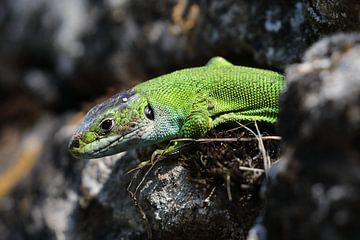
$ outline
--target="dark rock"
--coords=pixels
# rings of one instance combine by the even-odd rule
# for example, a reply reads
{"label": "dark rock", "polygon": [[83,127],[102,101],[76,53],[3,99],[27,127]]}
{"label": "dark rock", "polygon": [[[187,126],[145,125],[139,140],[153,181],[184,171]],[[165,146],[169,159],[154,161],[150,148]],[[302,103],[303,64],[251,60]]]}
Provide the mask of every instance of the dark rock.
{"label": "dark rock", "polygon": [[[128,88],[134,80],[141,81],[183,67],[202,65],[212,56],[219,54],[247,65],[270,65],[274,68],[283,69],[286,63],[297,61],[308,45],[310,34],[307,28],[303,12],[304,7],[301,1],[290,2],[279,0],[273,2],[251,3],[244,1],[177,1],[168,0],[154,1],[80,1],[75,3],[67,0],[62,2],[38,0],[30,2],[18,0],[3,0],[0,16],[0,33],[2,37],[0,44],[0,86],[6,95],[16,92],[20,89],[24,92],[34,94],[45,105],[62,109],[78,107],[82,101],[104,94],[107,88],[116,84],[123,88]],[[27,82],[35,71],[44,81],[41,85],[49,89],[49,93],[53,92],[54,96],[44,96],[43,92]]]}
{"label": "dark rock", "polygon": [[359,14],[360,8],[360,2],[356,0],[341,0],[337,1],[317,0],[304,0],[306,8],[307,17],[309,20],[310,24],[316,35],[324,35],[336,32],[353,31],[360,31],[360,24]]}
{"label": "dark rock", "polygon": [[[174,162],[169,161],[157,165],[149,172],[144,169],[134,175],[132,174],[126,175],[123,169],[130,169],[135,160],[125,156],[118,161],[97,194],[88,194],[89,201],[81,208],[79,219],[82,239],[97,239],[101,238],[114,239],[208,239],[212,237],[219,239],[245,239],[246,232],[237,219],[241,212],[237,212],[234,203],[228,202],[226,191],[218,190],[211,194],[212,189],[208,189],[191,181],[188,170]],[[86,189],[93,189],[95,180],[85,172],[83,175],[89,179]],[[92,163],[96,168],[97,175],[105,172],[101,168],[102,162],[97,161]]]}
{"label": "dark rock", "polygon": [[[242,209],[237,207],[234,202],[229,201],[225,188],[217,188],[212,194],[212,188],[193,182],[190,177],[189,170],[179,165],[175,162],[170,162],[157,167],[149,173],[144,182],[138,191],[136,197],[147,221],[151,232],[152,239],[245,239],[250,217],[245,217],[247,211],[252,213],[253,209],[249,205],[245,205]],[[135,186],[140,183],[136,180]],[[139,180],[143,179],[140,176]]]}
{"label": "dark rock", "polygon": [[[127,88],[134,80],[141,81],[175,69],[204,64],[211,56],[222,55],[237,63],[248,65],[267,66],[278,69],[284,69],[286,65],[299,60],[308,46],[320,36],[337,31],[359,30],[359,20],[357,16],[359,5],[355,0],[334,1],[330,3],[319,1],[282,0],[254,2],[242,1],[190,1],[156,0],[144,1],[140,0],[128,1],[64,1],[60,4],[55,1],[36,0],[29,2],[18,0],[4,0],[0,11],[0,33],[2,37],[0,44],[0,85],[5,95],[19,90],[32,93],[47,107],[50,103],[61,109],[79,107],[80,102],[104,94],[105,90],[116,83],[122,88]],[[43,92],[35,89],[27,83],[28,75],[35,72],[41,76],[46,76],[42,85],[54,92],[54,97],[44,96]]]}
{"label": "dark rock", "polygon": [[133,154],[127,153],[88,161],[82,173],[81,194],[78,210],[75,212],[78,225],[79,234],[80,239],[131,239],[147,239],[147,233],[143,219],[138,209],[129,194],[127,188],[132,179],[132,175],[126,174],[126,171],[132,166],[136,166],[137,162]]}
{"label": "dark rock", "polygon": [[[203,3],[201,11],[204,16],[198,33],[200,41],[206,43],[210,46],[198,45],[207,48],[214,49],[214,53],[226,55],[237,54],[247,54],[249,55],[241,60],[247,65],[253,58],[257,64],[269,65],[282,69],[289,63],[299,60],[302,54],[309,44],[311,37],[311,30],[306,27],[307,21],[304,15],[304,4],[300,1],[280,1],[247,2],[249,1],[212,1]],[[231,48],[228,47],[230,43]]]}
{"label": "dark rock", "polygon": [[[263,168],[263,159],[259,156],[258,141],[248,142],[215,142],[211,144],[204,144],[200,149],[182,152],[182,157],[174,156],[157,163],[152,167],[139,170],[126,174],[126,172],[136,166],[139,157],[131,153],[89,161],[82,172],[82,195],[78,220],[82,239],[96,239],[100,238],[117,239],[145,239],[246,239],[248,229],[254,222],[261,209],[262,205],[257,193],[262,178],[259,172],[239,170],[239,162],[247,163],[256,168]],[[216,181],[217,176],[225,175],[227,171],[232,174],[228,176],[231,181],[228,186],[224,180]],[[271,153],[272,157],[277,156],[278,146],[265,143]],[[199,177],[200,171],[195,165],[206,164],[203,177]],[[239,136],[239,132],[233,131],[233,137]],[[147,160],[151,155],[142,153]],[[230,132],[222,134],[229,136]],[[246,151],[251,146],[251,151]],[[205,153],[200,155],[200,150]]]}
{"label": "dark rock", "polygon": [[[69,0],[62,2],[38,0],[29,2],[18,0],[3,0],[0,15],[0,33],[2,37],[0,44],[0,85],[5,94],[18,91],[19,87],[24,92],[35,94],[45,106],[53,105],[61,109],[79,107],[80,102],[104,94],[107,88],[116,84],[125,89],[135,80],[140,81],[183,67],[202,65],[213,55],[222,55],[239,64],[261,66],[284,69],[286,65],[299,60],[308,46],[321,35],[339,31],[358,30],[359,22],[356,14],[359,6],[355,1],[338,1],[330,4],[319,1],[290,1],[278,0],[270,2],[226,1],[176,1],[168,0],[154,1],[80,1],[75,3]],[[44,96],[43,90],[37,90],[28,81],[35,71],[45,81],[41,84],[51,91],[54,96]]]}
{"label": "dark rock", "polygon": [[303,63],[291,66],[287,71],[288,86],[281,100],[281,109],[279,126],[283,137],[286,149],[282,158],[284,162],[276,176],[272,180],[268,192],[267,205],[264,217],[264,224],[267,230],[267,239],[357,239],[359,235],[360,223],[360,180],[359,176],[360,166],[360,61],[360,36],[353,34],[340,34],[325,39],[315,44],[306,54]]}

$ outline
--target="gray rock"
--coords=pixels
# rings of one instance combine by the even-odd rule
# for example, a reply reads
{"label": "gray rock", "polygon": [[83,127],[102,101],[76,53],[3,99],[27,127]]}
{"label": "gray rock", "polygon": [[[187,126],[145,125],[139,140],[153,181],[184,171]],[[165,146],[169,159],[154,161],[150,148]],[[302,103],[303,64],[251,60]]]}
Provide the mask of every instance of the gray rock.
{"label": "gray rock", "polygon": [[139,180],[145,179],[135,196],[147,222],[150,231],[152,239],[245,239],[250,216],[245,217],[247,211],[251,212],[251,208],[238,208],[234,202],[229,201],[225,189],[221,188],[216,189],[212,193],[212,188],[201,185],[191,180],[189,176],[189,170],[179,165],[175,162],[170,162],[156,167],[146,176],[140,176],[134,183],[133,190],[139,184]]}
{"label": "gray rock", "polygon": [[257,188],[245,190],[234,184],[232,188],[233,200],[229,200],[227,190],[223,185],[218,186],[202,183],[191,177],[191,172],[196,170],[182,166],[178,159],[168,159],[158,163],[152,167],[139,170],[126,174],[127,171],[137,166],[138,156],[129,153],[107,158],[91,160],[85,167],[82,174],[82,185],[83,193],[80,201],[79,224],[80,235],[82,239],[97,239],[101,237],[112,239],[245,239],[249,228],[252,224],[262,206],[256,192]]}
{"label": "gray rock", "polygon": [[360,204],[360,150],[359,146],[360,134],[360,35],[352,34],[341,34],[324,39],[313,46],[306,54],[303,63],[294,65],[288,68],[287,73],[288,84],[281,100],[281,109],[279,127],[284,139],[285,150],[281,160],[285,163],[271,183],[267,195],[267,204],[263,222],[267,231],[267,239],[357,239],[360,234],[360,223],[359,218]]}
{"label": "gray rock", "polygon": [[126,171],[132,166],[136,166],[136,159],[134,155],[130,153],[126,154],[121,153],[117,155],[100,159],[88,160],[82,172],[81,191],[78,209],[73,213],[76,217],[78,226],[76,230],[78,231],[80,239],[98,239],[102,238],[109,239],[127,239],[131,240],[136,239],[147,239],[147,233],[144,222],[140,213],[129,193],[127,189],[132,179],[132,175],[126,174]]}

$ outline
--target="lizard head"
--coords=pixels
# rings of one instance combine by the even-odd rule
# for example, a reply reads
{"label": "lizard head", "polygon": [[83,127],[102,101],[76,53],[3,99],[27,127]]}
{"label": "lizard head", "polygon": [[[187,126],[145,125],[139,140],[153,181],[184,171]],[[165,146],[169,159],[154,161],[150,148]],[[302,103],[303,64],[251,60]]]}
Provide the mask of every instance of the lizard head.
{"label": "lizard head", "polygon": [[137,146],[139,144],[146,145],[151,144],[151,139],[145,134],[148,132],[154,132],[154,112],[147,99],[139,94],[133,89],[117,94],[102,103],[95,106],[86,114],[77,130],[70,140],[69,147],[70,152],[76,157],[82,159],[97,158],[118,153]]}

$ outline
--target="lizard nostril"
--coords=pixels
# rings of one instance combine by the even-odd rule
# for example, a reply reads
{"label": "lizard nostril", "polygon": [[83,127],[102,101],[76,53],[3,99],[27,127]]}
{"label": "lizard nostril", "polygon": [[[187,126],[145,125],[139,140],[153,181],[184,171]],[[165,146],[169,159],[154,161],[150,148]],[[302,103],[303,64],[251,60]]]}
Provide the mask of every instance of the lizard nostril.
{"label": "lizard nostril", "polygon": [[79,148],[80,146],[80,142],[78,137],[73,137],[70,142],[70,146],[71,150],[73,148]]}

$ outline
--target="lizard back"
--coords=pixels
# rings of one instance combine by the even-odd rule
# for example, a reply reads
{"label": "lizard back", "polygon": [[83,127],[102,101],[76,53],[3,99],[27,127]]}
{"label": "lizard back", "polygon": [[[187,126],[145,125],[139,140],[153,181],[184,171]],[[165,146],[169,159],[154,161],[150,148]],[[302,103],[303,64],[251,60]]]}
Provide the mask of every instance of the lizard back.
{"label": "lizard back", "polygon": [[208,108],[210,118],[231,112],[240,114],[248,118],[248,120],[263,120],[271,122],[275,122],[278,109],[278,97],[284,85],[284,78],[282,75],[272,71],[239,66],[215,67],[206,66],[181,70],[149,80],[136,86],[135,90],[147,96],[150,102],[154,102],[166,105],[179,114],[185,116],[189,114],[197,108]]}

